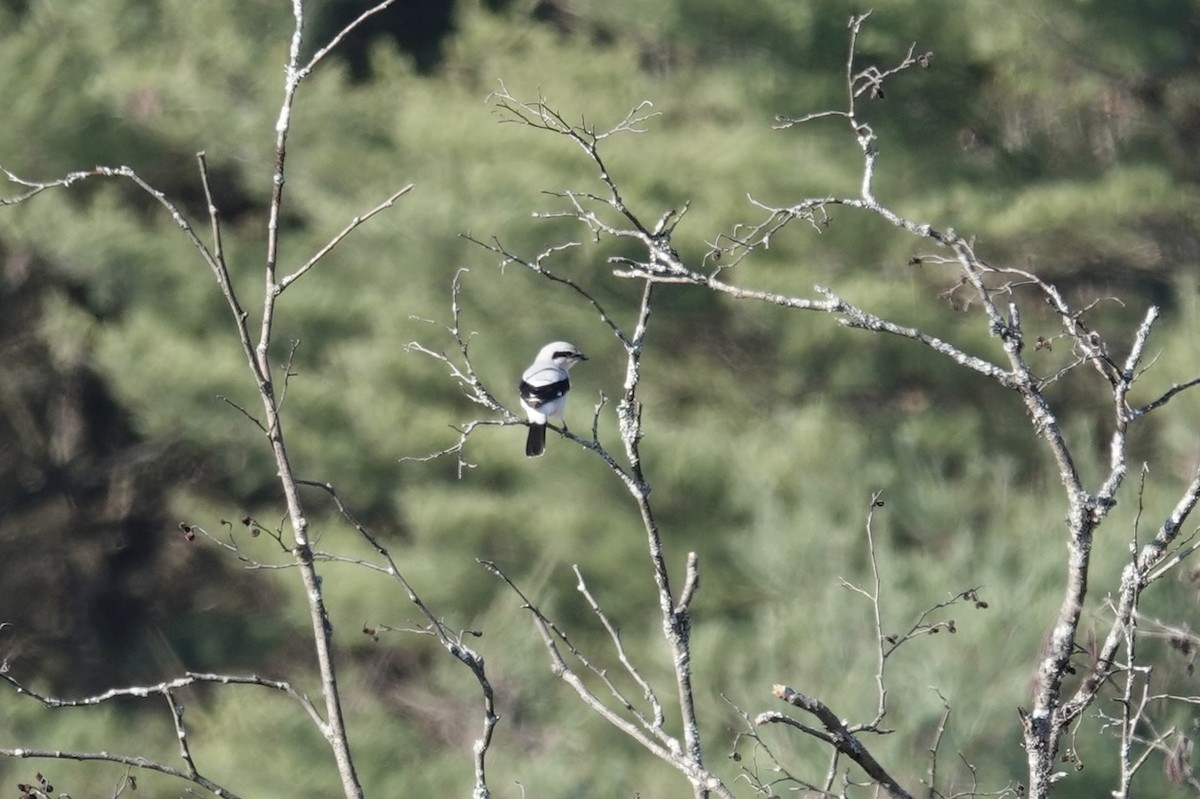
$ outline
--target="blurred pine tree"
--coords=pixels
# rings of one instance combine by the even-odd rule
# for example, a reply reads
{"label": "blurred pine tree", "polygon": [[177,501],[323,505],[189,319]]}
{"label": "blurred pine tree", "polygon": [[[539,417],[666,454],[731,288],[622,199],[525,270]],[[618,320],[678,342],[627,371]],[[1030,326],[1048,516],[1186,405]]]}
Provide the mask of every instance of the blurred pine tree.
{"label": "blurred pine tree", "polygon": [[[713,236],[755,216],[746,194],[776,204],[812,194],[856,192],[858,153],[837,122],[773,133],[771,119],[838,104],[850,7],[845,2],[562,0],[491,2],[396,4],[303,87],[292,138],[282,262],[295,267],[355,216],[410,180],[417,192],[359,231],[286,296],[275,362],[298,340],[286,408],[291,446],[304,476],[336,483],[447,617],[483,627],[508,705],[498,771],[545,795],[668,795],[675,777],[642,762],[554,691],[511,599],[476,570],[474,557],[505,560],[586,643],[601,638],[563,565],[580,561],[635,646],[659,634],[642,613],[654,597],[635,589],[643,553],[620,487],[598,479],[587,456],[564,447],[555,452],[558,489],[572,498],[532,529],[520,516],[545,479],[522,461],[518,434],[505,428],[472,441],[473,470],[460,482],[451,467],[396,462],[447,446],[474,409],[435,366],[402,351],[409,339],[437,340],[437,330],[411,317],[448,320],[450,277],[465,265],[463,315],[483,377],[502,390],[541,340],[567,334],[595,357],[576,379],[572,425],[585,425],[591,403],[620,389],[617,354],[593,311],[461,238],[466,233],[532,255],[583,230],[529,213],[562,209],[545,191],[596,189],[590,166],[558,140],[498,123],[485,98],[502,80],[519,95],[545,94],[569,119],[613,120],[644,98],[662,113],[643,135],[605,142],[612,174],[645,217],[692,203],[675,245],[697,262]],[[827,320],[737,305],[694,290],[663,292],[647,357],[647,447],[668,539],[712,564],[699,607],[698,670],[745,704],[780,673],[806,673],[852,709],[870,686],[838,682],[870,656],[846,643],[866,617],[833,579],[864,575],[860,516],[871,490],[887,488],[891,509],[880,521],[898,620],[953,590],[984,584],[996,608],[900,668],[912,684],[936,682],[967,708],[959,749],[1005,748],[1039,632],[1003,628],[1013,607],[1050,608],[1056,575],[1029,569],[1020,549],[1058,546],[1054,479],[1012,398],[913,346],[844,331]],[[74,674],[80,635],[106,666],[72,686],[76,690],[216,663],[304,664],[296,608],[272,603],[273,580],[235,581],[230,564],[172,537],[175,522],[278,517],[274,471],[252,425],[217,395],[249,409],[254,391],[211,276],[158,207],[127,185],[94,183],[0,212],[3,282],[3,497],[0,584],[12,587],[0,618],[38,631],[13,667],[33,663],[57,684]],[[931,69],[903,76],[869,112],[881,140],[878,192],[899,209],[975,235],[993,260],[1037,265],[1081,302],[1117,294],[1129,305],[1110,324],[1130,329],[1148,299],[1166,305],[1175,340],[1196,340],[1198,35],[1192,3],[1172,0],[1134,6],[1110,0],[1046,7],[967,0],[903,0],[876,12],[860,59],[895,62],[912,43],[935,54]],[[0,164],[25,178],[47,179],[98,163],[126,163],[176,200],[199,230],[207,225],[193,154],[207,151],[237,288],[249,299],[260,287],[274,132],[290,19],[286,2],[44,0],[0,5]],[[381,793],[422,781],[427,796],[461,791],[464,718],[441,723],[427,709],[451,666],[421,650],[354,640],[362,621],[406,619],[406,602],[363,580],[329,580],[340,638],[355,666],[351,689],[373,753],[402,730],[410,749],[380,751],[368,778]],[[955,306],[953,287],[935,265],[912,266],[912,240],[843,212],[821,235],[793,230],[736,271],[761,287],[806,294],[818,282],[887,316],[995,353],[995,340]],[[609,241],[564,251],[553,264],[625,314],[635,288],[609,277],[606,258],[623,250]],[[285,711],[265,702],[241,731],[222,728],[214,706],[210,745],[234,770],[248,739],[273,729]],[[364,5],[338,1],[311,12],[310,47]],[[1111,411],[1063,390],[1070,423],[1086,437]],[[1188,458],[1196,432],[1183,425],[1138,445]],[[706,697],[705,724],[718,739],[733,721],[717,695]],[[320,759],[299,732],[295,749],[279,753],[278,772]],[[1015,752],[980,771],[1000,784],[1020,768]],[[317,518],[333,549],[353,546],[331,515]],[[938,703],[900,697],[897,713],[937,716]],[[1165,383],[1189,367],[1177,354],[1162,363]],[[617,782],[600,749],[631,763]],[[55,461],[47,441],[75,436]],[[1048,373],[1071,354],[1043,352]],[[312,796],[328,790],[328,774],[312,777]]]}

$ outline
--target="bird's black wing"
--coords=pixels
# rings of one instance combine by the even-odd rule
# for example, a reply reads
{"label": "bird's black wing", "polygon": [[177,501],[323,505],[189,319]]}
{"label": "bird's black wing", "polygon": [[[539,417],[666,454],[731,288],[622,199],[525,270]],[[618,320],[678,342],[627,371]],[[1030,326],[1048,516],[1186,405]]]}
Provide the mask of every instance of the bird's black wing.
{"label": "bird's black wing", "polygon": [[551,383],[538,385],[522,380],[519,386],[520,396],[525,403],[532,408],[537,408],[543,404],[563,397],[570,388],[569,378],[565,378]]}

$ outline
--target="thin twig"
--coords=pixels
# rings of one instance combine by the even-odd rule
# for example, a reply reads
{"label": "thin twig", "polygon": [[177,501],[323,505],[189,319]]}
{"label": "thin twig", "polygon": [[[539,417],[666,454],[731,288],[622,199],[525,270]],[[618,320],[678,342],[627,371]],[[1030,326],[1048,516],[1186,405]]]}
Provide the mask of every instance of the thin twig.
{"label": "thin twig", "polygon": [[381,203],[365,213],[355,217],[337,234],[327,243],[292,273],[280,280],[277,288],[280,293],[305,274],[343,241],[359,226],[381,212],[392,207],[398,199],[408,193],[415,187],[410,183],[394,193]]}
{"label": "thin twig", "polygon": [[486,758],[499,717],[496,712],[494,691],[487,676],[483,657],[464,643],[464,634],[452,632],[438,616],[434,614],[417,593],[415,588],[403,574],[388,550],[368,528],[361,523],[345,504],[332,483],[297,479],[297,484],[317,488],[328,494],[340,514],[387,564],[386,569],[379,569],[390,576],[406,593],[410,601],[427,620],[428,626],[446,651],[470,670],[479,685],[482,697],[483,713],[482,730],[472,749],[476,783],[472,793],[473,799],[487,799],[491,794],[486,779]]}

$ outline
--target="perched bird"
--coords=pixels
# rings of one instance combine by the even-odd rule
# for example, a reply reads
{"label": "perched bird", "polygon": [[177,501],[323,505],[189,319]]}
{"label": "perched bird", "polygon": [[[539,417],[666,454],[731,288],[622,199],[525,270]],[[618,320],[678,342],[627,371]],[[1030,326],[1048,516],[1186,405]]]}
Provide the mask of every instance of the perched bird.
{"label": "perched bird", "polygon": [[526,455],[530,457],[542,456],[545,449],[546,426],[549,419],[557,419],[565,431],[566,425],[564,416],[567,396],[570,386],[568,371],[574,364],[588,359],[576,346],[564,341],[556,341],[544,346],[522,377],[519,387],[521,405],[528,414],[529,428],[526,446]]}

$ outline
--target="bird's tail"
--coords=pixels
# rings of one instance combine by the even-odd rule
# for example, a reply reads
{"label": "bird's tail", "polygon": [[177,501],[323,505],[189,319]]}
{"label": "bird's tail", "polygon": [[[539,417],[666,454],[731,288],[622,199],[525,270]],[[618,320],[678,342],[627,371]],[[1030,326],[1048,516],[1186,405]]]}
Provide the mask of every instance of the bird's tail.
{"label": "bird's tail", "polygon": [[546,423],[530,423],[527,439],[526,448],[526,455],[529,457],[537,457],[543,455],[545,450],[546,430]]}

